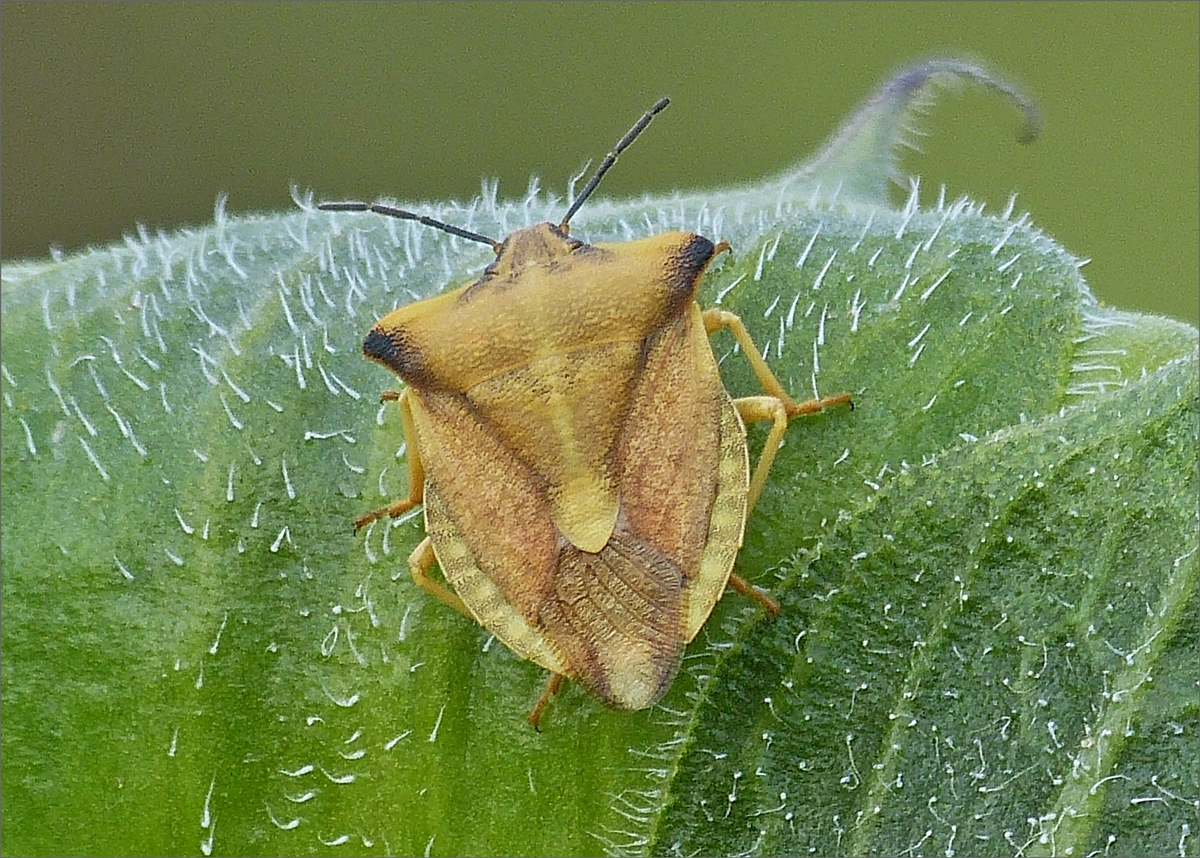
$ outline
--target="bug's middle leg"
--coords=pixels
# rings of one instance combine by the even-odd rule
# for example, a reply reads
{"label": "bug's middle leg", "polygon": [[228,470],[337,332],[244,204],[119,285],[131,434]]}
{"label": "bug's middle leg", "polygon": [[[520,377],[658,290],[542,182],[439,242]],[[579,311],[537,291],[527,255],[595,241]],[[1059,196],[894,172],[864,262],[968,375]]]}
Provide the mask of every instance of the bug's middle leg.
{"label": "bug's middle leg", "polygon": [[430,576],[429,572],[437,563],[430,538],[426,536],[409,557],[410,572],[415,583],[425,591],[461,613],[474,622],[479,622],[471,613],[458,595]]}
{"label": "bug's middle leg", "polygon": [[850,394],[840,394],[835,396],[792,404],[790,408],[783,400],[773,396],[756,396],[737,399],[733,403],[744,423],[772,420],[772,424],[750,481],[748,492],[746,513],[748,517],[756,504],[783,439],[790,416],[817,413],[832,405],[851,404]]}
{"label": "bug's middle leg", "polygon": [[[843,395],[802,403],[789,409],[782,399],[772,396],[757,396],[738,399],[733,402],[744,423],[771,420],[772,425],[748,486],[746,516],[750,515],[760,495],[787,428],[789,417],[797,413],[814,413],[832,405],[850,401],[848,395]],[[778,613],[780,606],[775,600],[733,572],[729,579],[729,586],[741,594],[757,601],[773,615]],[[803,407],[804,411],[794,411],[798,407]]]}
{"label": "bug's middle leg", "polygon": [[354,524],[356,532],[373,521],[387,517],[396,518],[423,502],[424,474],[409,398],[409,391],[398,392],[386,391],[380,396],[383,401],[396,401],[401,413],[402,427],[406,445],[409,474],[409,494],[387,506],[369,512],[357,518]]}
{"label": "bug's middle leg", "polygon": [[746,515],[748,519],[757,501],[788,426],[788,412],[784,402],[773,396],[755,396],[734,400],[734,404],[744,423],[772,420],[772,424],[751,478],[748,489]]}
{"label": "bug's middle leg", "polygon": [[[771,420],[772,425],[748,486],[746,515],[749,516],[760,495],[786,431],[790,417],[816,413],[834,405],[852,403],[850,395],[845,393],[825,398],[796,402],[789,396],[764,360],[741,319],[735,314],[724,310],[713,308],[702,313],[706,331],[710,335],[721,328],[727,328],[741,347],[766,395],[736,399],[734,403],[744,423]],[[729,579],[729,586],[741,594],[758,602],[774,616],[781,607],[773,598],[734,572]]]}

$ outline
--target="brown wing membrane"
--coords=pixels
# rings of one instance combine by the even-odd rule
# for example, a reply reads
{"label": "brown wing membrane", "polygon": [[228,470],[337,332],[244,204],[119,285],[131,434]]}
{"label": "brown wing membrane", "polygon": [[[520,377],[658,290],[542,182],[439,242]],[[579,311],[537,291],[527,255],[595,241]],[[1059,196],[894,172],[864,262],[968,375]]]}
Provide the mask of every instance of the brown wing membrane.
{"label": "brown wing membrane", "polygon": [[560,555],[554,588],[542,606],[540,620],[551,645],[568,665],[567,674],[609,705],[626,710],[643,709],[657,702],[669,687],[679,668],[684,648],[682,641],[683,616],[681,594],[685,582],[681,571],[656,548],[618,529],[599,553],[591,554],[567,544]]}
{"label": "brown wing membrane", "polygon": [[413,404],[413,419],[423,443],[437,444],[425,458],[427,527],[444,574],[476,618],[519,655],[573,679],[608,704],[621,709],[640,709],[652,705],[666,691],[678,670],[684,647],[685,612],[681,594],[687,578],[677,565],[654,546],[630,534],[621,522],[605,545],[595,554],[579,550],[560,534],[546,514],[546,486],[479,421],[461,395],[421,394]]}

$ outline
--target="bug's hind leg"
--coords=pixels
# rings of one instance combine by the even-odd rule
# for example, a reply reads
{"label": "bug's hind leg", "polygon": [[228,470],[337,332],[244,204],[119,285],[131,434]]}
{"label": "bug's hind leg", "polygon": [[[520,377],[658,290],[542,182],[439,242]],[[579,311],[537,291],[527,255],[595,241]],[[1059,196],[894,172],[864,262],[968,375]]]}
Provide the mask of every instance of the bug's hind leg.
{"label": "bug's hind leg", "polygon": [[767,610],[771,617],[775,617],[780,612],[780,605],[769,594],[753,585],[745,579],[735,573],[731,573],[727,584],[738,593],[757,602]]}
{"label": "bug's hind leg", "polygon": [[557,694],[561,687],[565,677],[561,674],[551,673],[545,689],[528,715],[528,720],[535,730],[539,730],[539,723],[543,711],[552,698]]}

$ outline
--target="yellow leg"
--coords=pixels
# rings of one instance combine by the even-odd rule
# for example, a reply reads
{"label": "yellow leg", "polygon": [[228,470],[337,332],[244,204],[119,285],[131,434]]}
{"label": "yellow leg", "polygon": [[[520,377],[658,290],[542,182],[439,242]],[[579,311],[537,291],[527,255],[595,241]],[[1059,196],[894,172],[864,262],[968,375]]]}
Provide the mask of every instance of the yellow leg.
{"label": "yellow leg", "polygon": [[424,475],[409,399],[409,390],[399,393],[392,391],[385,391],[381,396],[382,401],[397,401],[401,413],[402,425],[407,451],[407,459],[409,471],[409,493],[407,497],[400,499],[385,507],[374,510],[357,518],[354,525],[356,532],[373,521],[386,517],[396,518],[419,504],[423,501]]}
{"label": "yellow leg", "polygon": [[853,401],[851,395],[847,393],[843,393],[817,399],[812,399],[797,403],[788,409],[788,417],[794,417],[818,413],[833,405],[847,405],[853,408]]}
{"label": "yellow leg", "polygon": [[773,396],[756,396],[735,400],[734,404],[745,423],[771,419],[772,425],[749,484],[746,513],[747,519],[755,506],[782,440],[788,424],[788,416],[784,402]]}
{"label": "yellow leg", "polygon": [[706,332],[710,335],[721,328],[727,328],[735,338],[752,367],[765,393],[781,401],[788,412],[796,405],[776,378],[764,360],[741,319],[736,314],[720,309],[714,308],[702,312]]}
{"label": "yellow leg", "polygon": [[[722,328],[727,328],[735,338],[749,362],[764,392],[782,403],[788,417],[817,413],[832,405],[841,404],[852,404],[851,395],[844,393],[819,399],[813,399],[798,403],[793,400],[778,381],[763,358],[741,319],[735,314],[721,309],[713,308],[702,313],[706,331],[709,335]],[[773,414],[766,415],[773,418]]]}
{"label": "yellow leg", "polygon": [[772,425],[749,484],[746,516],[750,515],[758,499],[782,441],[790,417],[815,413],[833,405],[852,403],[849,394],[839,394],[831,397],[794,404],[789,408],[779,399],[773,396],[744,397],[733,401],[744,423],[771,420]]}
{"label": "yellow leg", "polygon": [[[409,493],[407,497],[396,501],[390,505],[363,515],[355,523],[356,530],[375,520],[386,517],[396,517],[423,502],[424,474],[409,398],[409,390],[401,392],[385,391],[381,396],[382,401],[397,401],[401,412],[402,424],[407,447],[407,458],[409,469]],[[425,537],[409,557],[410,572],[415,583],[425,591],[474,621],[474,617],[456,594],[427,574],[437,563],[430,538]]]}
{"label": "yellow leg", "polygon": [[558,693],[565,678],[562,674],[551,673],[545,689],[529,714],[527,719],[534,728],[540,732],[539,723],[543,710],[552,698]]}
{"label": "yellow leg", "polygon": [[744,397],[733,401],[744,423],[771,419],[772,425],[749,484],[746,516],[750,515],[758,499],[782,441],[790,417],[817,413],[833,405],[852,404],[850,394],[839,394],[834,396],[792,404],[790,408],[781,400],[773,396]]}
{"label": "yellow leg", "polygon": [[429,594],[437,598],[475,622],[477,621],[457,595],[427,574],[437,562],[430,538],[426,537],[409,556],[410,572],[415,583]]}
{"label": "yellow leg", "polygon": [[752,510],[759,496],[784,435],[790,417],[816,413],[836,404],[853,404],[850,395],[845,393],[797,403],[785,391],[764,360],[741,319],[736,314],[715,308],[702,312],[706,331],[709,335],[722,328],[727,328],[741,347],[766,395],[734,400],[744,423],[770,419],[773,424],[751,480],[748,494],[747,517]]}

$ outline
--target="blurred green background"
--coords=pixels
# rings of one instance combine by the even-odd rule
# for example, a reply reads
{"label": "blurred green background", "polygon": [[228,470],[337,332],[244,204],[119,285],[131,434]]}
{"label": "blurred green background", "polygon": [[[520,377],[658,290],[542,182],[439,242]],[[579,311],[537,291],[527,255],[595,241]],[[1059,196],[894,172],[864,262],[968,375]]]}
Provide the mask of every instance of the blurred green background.
{"label": "blurred green background", "polygon": [[1018,119],[1010,105],[977,89],[942,100],[924,125],[934,133],[904,167],[923,176],[924,201],[931,202],[940,184],[1002,209],[1013,190],[1037,223],[1074,253],[1094,259],[1083,272],[1104,303],[1199,322],[1198,153],[1198,4],[394,4],[5,4],[0,9],[3,258],[14,259],[115,241],[138,223],[166,229],[208,221],[218,192],[228,192],[230,212],[288,209],[291,181],[323,198],[394,196],[405,201],[473,197],[482,177],[499,177],[502,196],[522,196],[531,173],[557,194],[587,159],[597,159],[654,98],[668,93],[675,103],[604,186],[614,196],[741,183],[781,170],[809,155],[885,76],[910,60],[934,54],[977,58],[1022,85],[1038,102],[1047,121],[1042,139],[1029,148],[1015,143]]}

